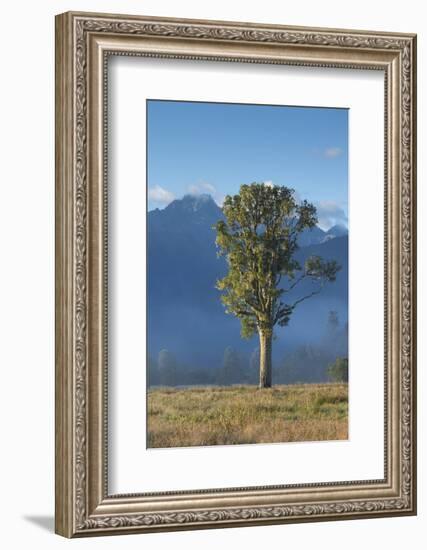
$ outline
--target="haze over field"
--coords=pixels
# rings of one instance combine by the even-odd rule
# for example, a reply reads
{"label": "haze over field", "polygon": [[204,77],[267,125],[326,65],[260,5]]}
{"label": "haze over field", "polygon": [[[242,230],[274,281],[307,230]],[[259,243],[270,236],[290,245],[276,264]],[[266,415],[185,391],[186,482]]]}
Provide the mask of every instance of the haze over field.
{"label": "haze over field", "polygon": [[[222,211],[210,194],[189,195],[173,201],[165,208],[152,210],[148,214],[148,351],[151,370],[157,372],[159,353],[167,350],[169,360],[173,362],[176,375],[171,385],[217,383],[227,355],[234,357],[233,377],[225,383],[256,383],[256,373],[251,370],[258,345],[258,338],[243,340],[240,335],[240,323],[237,318],[226,314],[214,285],[227,272],[226,259],[217,257],[213,225],[224,217]],[[338,356],[347,356],[348,280],[348,235],[345,225],[336,225],[325,231],[317,226],[301,234],[299,242],[300,248],[296,256],[301,263],[309,256],[318,255],[327,260],[336,260],[342,268],[333,284],[326,285],[321,294],[302,304],[295,312],[288,327],[277,328],[273,359],[274,378],[278,382],[321,382],[327,380],[326,366]],[[298,292],[310,291],[309,281],[299,287]],[[149,380],[152,386],[163,382],[152,375]]]}

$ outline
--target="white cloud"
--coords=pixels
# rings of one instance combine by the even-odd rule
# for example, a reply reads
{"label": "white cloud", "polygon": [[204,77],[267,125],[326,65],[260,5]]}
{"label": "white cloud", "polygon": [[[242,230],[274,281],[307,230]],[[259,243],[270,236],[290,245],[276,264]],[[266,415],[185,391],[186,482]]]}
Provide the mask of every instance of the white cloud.
{"label": "white cloud", "polygon": [[163,205],[166,205],[173,201],[175,197],[173,193],[169,191],[158,185],[154,185],[156,186],[149,188],[148,192],[148,196],[149,200],[159,203]]}
{"label": "white cloud", "polygon": [[315,204],[317,210],[318,224],[322,229],[326,230],[330,229],[333,225],[342,225],[347,226],[348,222],[347,216],[343,208],[339,204],[334,201],[321,201]]}
{"label": "white cloud", "polygon": [[214,199],[216,203],[219,207],[222,207],[224,202],[225,196],[226,195],[217,195]]}
{"label": "white cloud", "polygon": [[188,185],[187,188],[187,192],[190,194],[195,196],[203,194],[208,194],[213,195],[216,191],[215,187],[211,184],[202,182],[202,183]]}
{"label": "white cloud", "polygon": [[272,180],[268,180],[263,182],[264,184],[264,186],[269,187],[274,187],[275,185]]}
{"label": "white cloud", "polygon": [[206,193],[210,194],[214,196],[216,192],[216,188],[211,184],[206,182],[201,182],[201,183],[189,185],[187,189],[190,194],[194,195],[198,195]]}
{"label": "white cloud", "polygon": [[343,150],[341,148],[337,147],[331,147],[326,149],[325,148],[324,155],[325,157],[330,158],[335,158],[339,156],[343,153]]}
{"label": "white cloud", "polygon": [[225,197],[217,191],[215,186],[207,182],[200,182],[200,183],[188,185],[187,189],[188,193],[195,196],[203,194],[207,194],[211,195],[214,200],[218,205],[218,206],[222,206]]}
{"label": "white cloud", "polygon": [[299,191],[294,190],[293,194],[294,200],[295,200],[297,204],[301,204],[302,200],[302,199],[299,193],[297,192]]}

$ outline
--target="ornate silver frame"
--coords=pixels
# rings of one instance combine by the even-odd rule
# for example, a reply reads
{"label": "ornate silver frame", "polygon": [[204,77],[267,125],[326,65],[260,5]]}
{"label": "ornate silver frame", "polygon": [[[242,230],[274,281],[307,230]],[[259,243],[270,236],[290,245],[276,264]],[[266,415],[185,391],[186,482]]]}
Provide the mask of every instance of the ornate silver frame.
{"label": "ornate silver frame", "polygon": [[[416,216],[415,176],[416,172],[416,36],[410,34],[304,28],[227,22],[186,20],[84,13],[66,13],[56,17],[56,512],[56,532],[66,537],[341,519],[409,515],[416,514]],[[386,252],[386,384],[385,479],[358,482],[311,484],[109,496],[107,484],[106,421],[106,299],[105,274],[106,134],[106,59],[108,55],[132,55],[254,63],[294,64],[321,67],[365,68],[385,71]]]}

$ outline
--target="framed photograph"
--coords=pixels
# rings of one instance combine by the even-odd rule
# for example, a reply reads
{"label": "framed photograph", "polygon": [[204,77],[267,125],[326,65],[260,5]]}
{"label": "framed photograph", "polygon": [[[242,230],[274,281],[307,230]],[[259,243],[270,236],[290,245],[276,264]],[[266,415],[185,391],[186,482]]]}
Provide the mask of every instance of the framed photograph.
{"label": "framed photograph", "polygon": [[325,29],[69,12],[56,17],[56,533],[69,537],[407,515],[416,514],[416,194],[416,36],[409,34]]}

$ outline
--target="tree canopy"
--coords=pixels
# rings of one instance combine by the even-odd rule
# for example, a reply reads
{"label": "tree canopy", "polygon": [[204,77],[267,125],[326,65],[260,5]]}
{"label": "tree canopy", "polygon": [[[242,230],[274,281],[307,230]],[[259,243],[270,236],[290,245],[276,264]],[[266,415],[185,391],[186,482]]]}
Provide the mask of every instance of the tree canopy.
{"label": "tree canopy", "polygon": [[348,382],[348,358],[344,357],[337,357],[335,361],[328,366],[327,373],[330,379],[335,382]]}
{"label": "tree canopy", "polygon": [[[270,186],[263,183],[253,183],[248,185],[242,185],[238,194],[226,197],[223,206],[224,219],[215,224],[218,253],[226,257],[229,269],[227,275],[217,282],[217,288],[222,291],[221,299],[227,311],[240,319],[242,337],[248,338],[258,331],[260,336],[261,364],[267,360],[267,371],[271,371],[271,336],[275,325],[286,326],[297,305],[320,292],[325,283],[334,281],[340,268],[335,261],[325,261],[319,256],[310,256],[302,267],[295,257],[298,247],[298,237],[304,230],[313,228],[317,224],[316,207],[306,201],[298,202],[293,189],[282,186]],[[285,297],[307,278],[316,284],[311,291],[291,301]]]}

